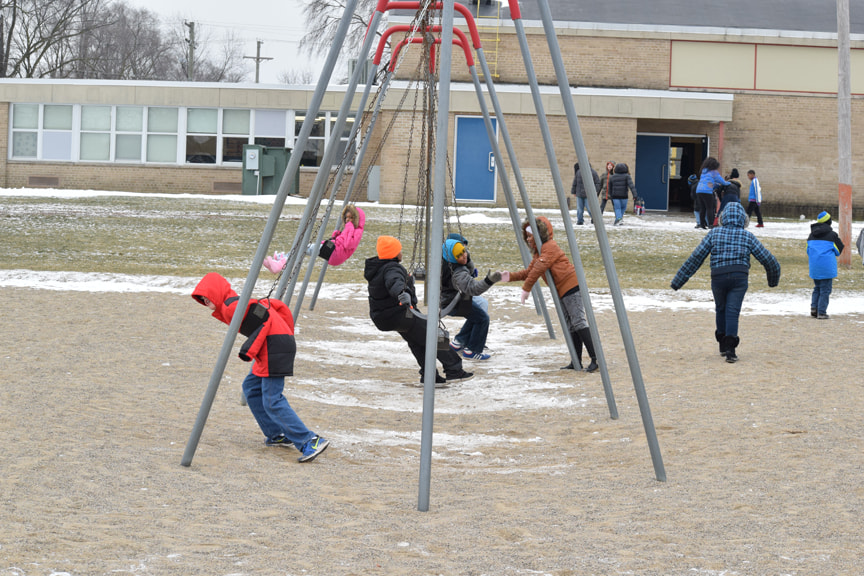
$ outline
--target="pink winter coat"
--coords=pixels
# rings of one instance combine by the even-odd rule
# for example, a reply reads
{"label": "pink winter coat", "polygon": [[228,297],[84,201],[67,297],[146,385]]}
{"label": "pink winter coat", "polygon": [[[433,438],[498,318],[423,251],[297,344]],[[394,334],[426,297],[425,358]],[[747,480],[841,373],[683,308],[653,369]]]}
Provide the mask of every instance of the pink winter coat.
{"label": "pink winter coat", "polygon": [[352,222],[349,221],[345,223],[343,230],[334,230],[331,238],[335,244],[335,248],[328,261],[330,266],[337,266],[345,262],[354,252],[358,246],[363,236],[365,221],[365,213],[360,207],[357,208],[359,225],[356,229]]}

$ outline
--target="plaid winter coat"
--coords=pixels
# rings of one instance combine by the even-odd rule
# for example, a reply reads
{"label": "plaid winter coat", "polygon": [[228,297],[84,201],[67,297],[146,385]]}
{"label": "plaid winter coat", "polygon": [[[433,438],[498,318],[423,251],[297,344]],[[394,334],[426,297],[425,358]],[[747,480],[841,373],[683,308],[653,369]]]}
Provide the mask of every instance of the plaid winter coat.
{"label": "plaid winter coat", "polygon": [[746,214],[740,203],[729,203],[720,215],[721,226],[711,229],[699,245],[681,267],[671,282],[671,287],[675,290],[679,290],[701,266],[710,253],[710,264],[712,276],[732,272],[749,272],[751,254],[762,264],[766,271],[769,287],[778,286],[781,270],[780,264],[752,233],[744,229]]}

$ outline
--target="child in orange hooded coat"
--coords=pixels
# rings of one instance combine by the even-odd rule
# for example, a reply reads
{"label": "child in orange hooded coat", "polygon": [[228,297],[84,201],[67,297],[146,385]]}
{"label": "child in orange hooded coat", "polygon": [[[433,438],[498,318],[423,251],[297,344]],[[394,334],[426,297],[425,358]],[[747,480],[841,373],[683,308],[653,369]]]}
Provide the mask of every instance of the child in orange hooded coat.
{"label": "child in orange hooded coat", "polygon": [[[252,369],[243,382],[243,390],[247,403],[261,430],[266,437],[265,444],[269,446],[295,446],[301,453],[299,462],[309,462],[325,450],[329,444],[327,440],[308,429],[290,405],[284,395],[284,376],[293,376],[293,366],[296,349],[293,318],[288,306],[278,299],[251,300],[239,332],[248,338],[240,349],[239,356],[243,361],[253,361]],[[239,298],[226,279],[217,273],[207,273],[192,292],[192,298],[213,311],[212,316],[229,325],[234,316]]]}
{"label": "child in orange hooded coat", "polygon": [[[524,304],[537,280],[545,275],[546,271],[550,272],[559,296],[567,326],[574,344],[579,371],[583,369],[581,360],[583,342],[591,360],[585,372],[594,372],[598,370],[595,351],[585,313],[575,268],[559,245],[553,239],[552,225],[546,217],[536,217],[537,231],[543,247],[538,251],[532,228],[527,220],[522,225],[523,237],[534,255],[528,268],[517,272],[502,272],[502,282],[523,280],[521,302]],[[561,369],[576,369],[572,360],[569,364]]]}

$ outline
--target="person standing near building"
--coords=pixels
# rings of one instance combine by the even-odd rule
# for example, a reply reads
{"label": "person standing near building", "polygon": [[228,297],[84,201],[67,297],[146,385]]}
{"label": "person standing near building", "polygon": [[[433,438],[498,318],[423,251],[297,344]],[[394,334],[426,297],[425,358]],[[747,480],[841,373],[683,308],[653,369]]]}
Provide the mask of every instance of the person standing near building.
{"label": "person standing near building", "polygon": [[748,177],[751,181],[749,191],[747,213],[748,219],[755,211],[757,218],[757,227],[764,227],[763,218],[761,210],[762,196],[762,189],[754,170],[750,169],[747,173]]}
{"label": "person standing near building", "polygon": [[[571,195],[576,196],[577,212],[577,225],[584,225],[584,211],[586,207],[586,201],[587,199],[586,190],[580,169],[579,163],[574,163],[574,177],[571,188]],[[600,178],[595,169],[589,167],[596,191],[600,189]],[[590,217],[590,209],[589,214]]]}
{"label": "person standing near building", "polygon": [[820,319],[828,319],[827,308],[833,285],[833,280],[838,274],[837,259],[844,249],[844,245],[838,235],[832,228],[831,214],[823,210],[818,216],[816,222],[811,225],[811,233],[807,241],[807,250],[809,270],[809,274],[814,283],[811,300],[811,316]]}
{"label": "person standing near building", "polygon": [[[607,161],[604,175],[601,178],[601,184],[598,190],[598,198],[600,201],[600,216],[604,212],[606,204],[610,199],[608,189],[608,179],[613,174],[616,163],[613,161]],[[592,219],[592,225],[593,223],[593,217]]]}
{"label": "person standing near building", "polygon": [[720,165],[717,159],[709,156],[703,162],[700,172],[700,177],[696,192],[696,196],[699,202],[698,207],[700,215],[699,227],[703,229],[713,228],[716,212],[716,203],[714,189],[716,185],[725,186],[730,183],[721,177],[718,170]]}
{"label": "person standing near building", "polygon": [[617,163],[612,174],[609,178],[607,186],[609,196],[612,200],[615,213],[615,220],[613,225],[623,225],[623,218],[627,208],[629,190],[635,201],[637,198],[637,192],[632,178],[627,165],[623,163]]}

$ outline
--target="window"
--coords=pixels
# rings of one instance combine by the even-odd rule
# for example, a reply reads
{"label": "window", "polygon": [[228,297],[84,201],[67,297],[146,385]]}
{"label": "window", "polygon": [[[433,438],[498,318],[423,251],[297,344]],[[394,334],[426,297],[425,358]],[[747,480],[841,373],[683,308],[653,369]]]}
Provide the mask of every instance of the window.
{"label": "window", "polygon": [[177,163],[178,128],[178,108],[168,108],[150,107],[148,112],[146,158],[148,162]]}
{"label": "window", "polygon": [[[303,166],[321,166],[325,150],[325,144],[329,139],[335,126],[338,115],[334,112],[322,112],[316,117],[300,163]],[[354,121],[354,117],[348,117],[338,144],[337,150],[333,160],[334,165],[340,165]],[[305,113],[298,112],[295,118],[295,138],[300,131],[305,118]]]}
{"label": "window", "polygon": [[249,143],[250,124],[251,110],[227,109],[223,111],[222,136],[222,162],[242,162],[242,155],[243,145]]}
{"label": "window", "polygon": [[14,104],[12,114],[12,139],[11,154],[12,158],[37,158],[38,148],[39,105],[35,104]]}
{"label": "window", "polygon": [[[58,104],[14,103],[10,110],[8,158],[13,159],[83,162],[236,165],[243,162],[243,147],[251,143],[276,148],[292,148],[306,115],[294,110],[148,106],[96,104]],[[319,167],[323,160],[326,147],[335,128],[337,113],[324,111],[316,115],[306,149],[301,152],[301,166]],[[339,136],[333,164],[341,162],[355,118],[351,116]]]}
{"label": "window", "polygon": [[81,161],[110,161],[111,127],[111,106],[81,106],[81,127],[79,148]]}
{"label": "window", "polygon": [[283,110],[255,110],[255,135],[254,144],[272,147],[286,147],[286,132],[288,124],[288,117],[290,113]]}
{"label": "window", "polygon": [[43,129],[42,158],[46,160],[72,160],[72,131],[73,105],[45,105],[43,112]]}
{"label": "window", "polygon": [[682,178],[681,173],[681,166],[683,154],[683,147],[677,146],[671,146],[669,153],[669,175],[670,179],[678,179]]}
{"label": "window", "polygon": [[186,163],[195,163],[216,164],[217,150],[218,109],[188,108],[187,113],[187,129],[185,159]]}
{"label": "window", "polygon": [[125,162],[142,162],[143,125],[144,107],[117,106],[115,113],[116,120],[115,137],[115,160]]}

